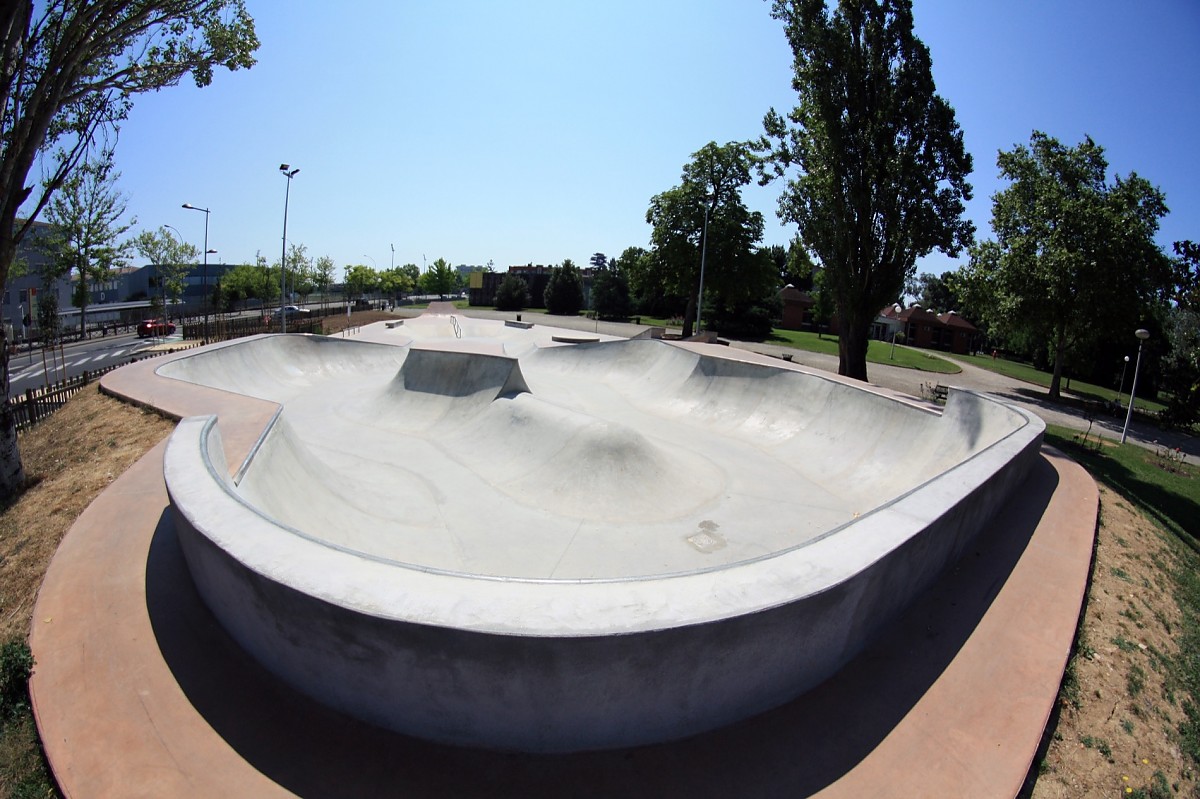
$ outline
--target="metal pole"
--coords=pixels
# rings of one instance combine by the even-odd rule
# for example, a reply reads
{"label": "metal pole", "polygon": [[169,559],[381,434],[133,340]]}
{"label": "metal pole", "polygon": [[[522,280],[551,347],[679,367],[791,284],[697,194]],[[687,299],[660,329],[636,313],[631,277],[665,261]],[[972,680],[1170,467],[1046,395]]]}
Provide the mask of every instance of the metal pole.
{"label": "metal pole", "polygon": [[281,294],[279,310],[281,327],[280,328],[281,333],[286,333],[286,314],[284,310],[284,299],[286,292],[286,240],[288,207],[290,195],[290,185],[292,177],[298,172],[300,168],[292,169],[286,164],[281,164],[280,169],[287,179],[287,186],[285,190],[285,208],[283,228],[283,237],[281,257]]}
{"label": "metal pole", "polygon": [[704,222],[702,232],[702,240],[701,263],[699,288],[697,301],[696,322],[696,333],[700,333],[701,327],[703,288],[705,271],[707,236],[707,229],[709,214],[709,210],[706,197],[706,203],[704,207]]}
{"label": "metal pole", "polygon": [[1140,362],[1144,340],[1149,337],[1149,332],[1143,329],[1138,329],[1135,334],[1139,340],[1139,344],[1133,382],[1131,386],[1130,400],[1126,418],[1121,437],[1120,442],[1122,444],[1126,443],[1128,429],[1130,424],[1135,402],[1136,390],[1140,367]]}
{"label": "metal pole", "polygon": [[203,338],[206,345],[208,343],[209,335],[209,300],[207,284],[207,277],[208,273],[207,268],[208,242],[209,210],[204,208],[205,216],[204,251],[203,258],[204,263],[203,270],[203,295],[204,317],[204,333]]}

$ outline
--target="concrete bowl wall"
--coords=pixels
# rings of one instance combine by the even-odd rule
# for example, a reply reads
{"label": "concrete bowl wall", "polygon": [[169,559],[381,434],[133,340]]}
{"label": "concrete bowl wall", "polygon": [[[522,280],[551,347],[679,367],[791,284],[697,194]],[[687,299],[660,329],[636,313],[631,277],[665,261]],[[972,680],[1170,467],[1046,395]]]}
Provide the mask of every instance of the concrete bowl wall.
{"label": "concrete bowl wall", "polygon": [[340,711],[399,732],[457,745],[540,752],[564,752],[636,745],[685,737],[741,719],[791,700],[827,678],[860,650],[951,562],[1022,481],[1037,452],[1044,427],[1040,420],[982,395],[953,391],[945,415],[966,436],[990,429],[989,442],[947,469],[854,520],[801,546],[719,568],[628,579],[553,580],[467,574],[400,563],[331,543],[270,517],[240,494],[223,459],[216,417],[184,419],[169,442],[164,469],[179,538],[194,580],[207,605],[239,644],[286,683]]}

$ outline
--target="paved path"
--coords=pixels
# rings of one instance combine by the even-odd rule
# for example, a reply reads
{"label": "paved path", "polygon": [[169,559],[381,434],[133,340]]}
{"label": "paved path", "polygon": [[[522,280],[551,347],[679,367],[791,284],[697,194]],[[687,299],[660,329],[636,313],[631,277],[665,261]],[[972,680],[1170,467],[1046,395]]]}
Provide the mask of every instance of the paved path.
{"label": "paved path", "polygon": [[[1090,419],[1082,410],[1052,403],[1045,396],[1045,390],[1038,386],[1018,380],[939,354],[963,369],[959,374],[946,375],[872,363],[868,364],[869,383],[920,398],[922,384],[930,382],[994,394],[1037,414],[1048,423],[1082,431],[1089,430],[1110,440],[1120,440],[1125,417],[1103,416]],[[1192,464],[1200,460],[1200,437],[1158,428],[1135,419],[1130,426],[1128,440],[1150,449],[1164,446],[1183,449]],[[631,337],[647,330],[648,326],[629,323],[595,321],[581,317],[552,316],[540,311],[522,311],[523,320],[566,328],[598,332],[614,336]],[[770,343],[731,341],[729,346],[778,357],[789,354],[793,362],[807,367],[837,373],[838,357]],[[480,318],[513,319],[516,314],[480,309],[463,309],[462,315]],[[399,315],[415,316],[420,312],[408,311]]]}

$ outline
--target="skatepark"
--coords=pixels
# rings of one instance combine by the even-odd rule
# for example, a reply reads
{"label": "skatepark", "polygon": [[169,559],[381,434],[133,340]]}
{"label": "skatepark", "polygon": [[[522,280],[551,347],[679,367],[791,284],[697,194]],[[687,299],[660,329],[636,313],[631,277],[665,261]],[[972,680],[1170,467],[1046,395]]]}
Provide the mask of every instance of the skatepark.
{"label": "skatepark", "polygon": [[[1054,700],[1082,598],[1095,513],[1094,486],[1059,456],[1039,451],[1042,422],[1031,414],[972,392],[954,392],[945,410],[748,353],[702,344],[572,338],[543,327],[434,317],[366,328],[353,339],[271,336],[218,345],[121,369],[105,378],[104,390],[184,420],[169,441],[127,477],[140,488],[97,500],[96,517],[79,521],[50,570],[37,615],[74,598],[88,578],[114,584],[144,633],[105,657],[156,683],[155,701],[132,704],[116,683],[87,696],[97,719],[143,739],[146,724],[161,736],[129,764],[161,773],[165,786],[220,780],[222,769],[198,768],[197,750],[217,759],[230,779],[251,773],[300,796],[347,770],[383,780],[389,765],[363,769],[358,753],[300,766],[294,758],[327,734],[308,728],[289,756],[286,742],[248,743],[234,719],[269,727],[291,714],[345,731],[363,752],[437,753],[411,785],[469,790],[449,761],[487,762],[514,781],[540,763],[550,786],[583,786],[590,769],[637,752],[642,765],[611,776],[635,795],[655,795],[644,764],[730,744],[740,754],[735,775],[763,756],[787,757],[773,742],[808,740],[812,712],[856,719],[812,751],[825,754],[804,773],[767,769],[791,789],[844,791],[880,776],[905,747],[938,747],[921,720],[951,732],[962,767],[934,769],[950,786],[1024,779]],[[96,665],[83,654],[94,629],[34,631],[34,650],[78,653],[38,671],[33,693],[55,775],[115,773],[65,704],[72,675]],[[140,553],[125,583],[73,545]],[[938,646],[913,648],[904,632],[912,625],[954,630]],[[970,746],[1009,728],[1002,758]],[[1045,611],[1036,631],[1020,622],[1031,601]],[[71,747],[55,745],[46,730],[73,730]],[[104,518],[123,518],[123,534],[103,536]],[[228,705],[208,680],[224,674]],[[995,695],[1012,679],[1021,701]],[[130,502],[148,515],[132,524]]]}

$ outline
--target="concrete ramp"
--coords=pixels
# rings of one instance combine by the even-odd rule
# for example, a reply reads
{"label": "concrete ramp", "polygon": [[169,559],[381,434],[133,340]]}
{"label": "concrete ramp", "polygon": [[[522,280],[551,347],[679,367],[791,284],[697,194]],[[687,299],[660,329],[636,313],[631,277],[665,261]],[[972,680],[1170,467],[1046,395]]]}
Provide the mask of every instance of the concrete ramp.
{"label": "concrete ramp", "polygon": [[482,337],[524,345],[519,359],[463,351],[460,335],[399,347],[306,337],[265,337],[178,359],[159,373],[276,400],[283,409],[235,480],[225,480],[217,419],[185,419],[166,450],[166,477],[185,555],[204,600],[234,638],[263,665],[299,690],[361,719],[410,734],[460,745],[566,752],[683,738],[776,706],[821,682],[849,660],[960,554],[1021,483],[1041,443],[1041,420],[982,395],[954,391],[943,414],[800,370],[743,362],[716,346],[620,341],[550,347],[521,337],[535,332],[476,321]]}

